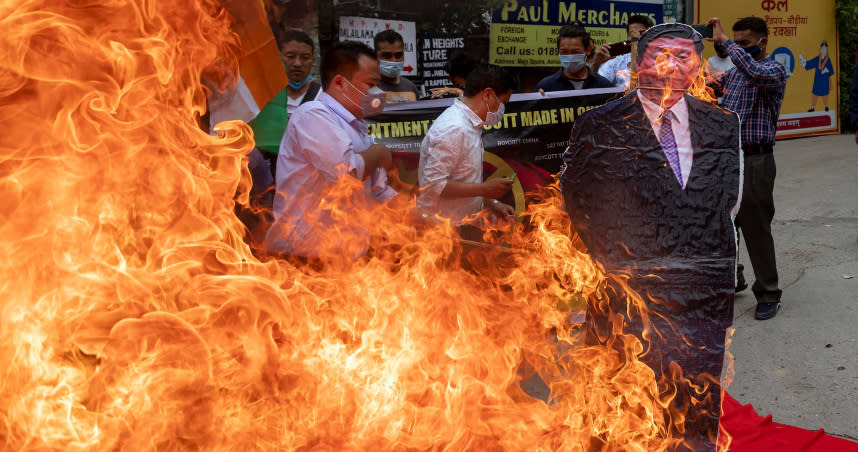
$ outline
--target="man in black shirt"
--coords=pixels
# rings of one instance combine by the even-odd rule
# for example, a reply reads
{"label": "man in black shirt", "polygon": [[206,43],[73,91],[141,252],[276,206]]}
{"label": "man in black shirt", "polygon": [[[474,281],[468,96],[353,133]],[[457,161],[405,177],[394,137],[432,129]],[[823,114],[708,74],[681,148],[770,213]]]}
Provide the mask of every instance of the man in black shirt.
{"label": "man in black shirt", "polygon": [[584,27],[578,24],[570,24],[562,27],[558,32],[557,45],[562,70],[542,79],[537,85],[537,91],[545,92],[597,88],[612,88],[611,82],[591,70],[587,65],[586,60],[593,51],[594,46],[590,36]]}

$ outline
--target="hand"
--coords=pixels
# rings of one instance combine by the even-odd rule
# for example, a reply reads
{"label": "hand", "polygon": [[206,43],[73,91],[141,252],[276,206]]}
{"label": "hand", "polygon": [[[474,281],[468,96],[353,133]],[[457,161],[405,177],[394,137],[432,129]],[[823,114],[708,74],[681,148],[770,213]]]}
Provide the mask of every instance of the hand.
{"label": "hand", "polygon": [[545,89],[540,88],[538,91],[540,95],[541,94],[544,98],[546,95],[546,94],[544,90]]}
{"label": "hand", "polygon": [[391,169],[393,166],[392,155],[389,149],[380,144],[374,144],[362,152],[359,153],[364,160],[365,164],[364,173],[364,179],[370,176],[374,173],[376,168]]}
{"label": "hand", "polygon": [[592,68],[596,72],[600,66],[612,58],[610,54],[610,44],[607,43],[602,45],[596,53],[594,61]]}
{"label": "hand", "polygon": [[487,181],[482,184],[484,198],[496,199],[502,196],[511,189],[513,182],[512,180],[505,178],[496,178]]}
{"label": "hand", "polygon": [[441,98],[446,95],[449,94],[455,95],[456,97],[460,97],[463,95],[463,91],[461,89],[453,87],[442,87],[438,88],[434,88],[430,89],[431,93],[431,99]]}
{"label": "hand", "polygon": [[801,67],[804,68],[806,67],[807,60],[806,59],[802,54],[799,54],[799,62]]}
{"label": "hand", "polygon": [[515,215],[515,210],[513,207],[501,202],[495,200],[489,203],[489,207],[492,212],[500,218],[506,218],[511,217]]}
{"label": "hand", "polygon": [[706,40],[718,42],[722,44],[726,42],[729,38],[725,33],[723,29],[719,18],[713,17],[708,21],[706,25],[713,25],[713,38],[706,38]]}

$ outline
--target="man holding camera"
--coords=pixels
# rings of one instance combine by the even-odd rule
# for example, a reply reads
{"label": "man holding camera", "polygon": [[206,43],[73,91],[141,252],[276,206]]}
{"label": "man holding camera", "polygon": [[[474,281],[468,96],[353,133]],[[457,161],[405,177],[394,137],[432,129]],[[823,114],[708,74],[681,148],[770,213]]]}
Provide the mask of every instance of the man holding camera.
{"label": "man holding camera", "polygon": [[[775,211],[773,193],[776,171],[773,149],[775,142],[778,117],[786,86],[786,69],[767,55],[768,28],[764,19],[757,17],[747,17],[737,21],[733,26],[733,40],[727,37],[718,18],[711,18],[707,25],[714,26],[713,40],[723,45],[735,67],[717,76],[712,84],[717,95],[724,96],[720,106],[738,114],[741,120],[741,140],[744,157],[744,176],[742,202],[735,222],[743,235],[756,280],[751,288],[758,302],[755,314],[756,320],[766,320],[775,317],[781,305],[781,297],[771,225]],[[743,266],[739,263],[736,292],[741,291],[747,287],[743,272]]]}
{"label": "man holding camera", "polygon": [[[630,67],[631,59],[630,46],[623,46],[621,42],[612,44],[605,44],[600,47],[596,54],[593,66],[593,70],[617,87],[628,87],[630,79]],[[641,15],[633,15],[629,17],[627,27],[627,39],[630,41],[654,25],[653,21],[649,16]]]}

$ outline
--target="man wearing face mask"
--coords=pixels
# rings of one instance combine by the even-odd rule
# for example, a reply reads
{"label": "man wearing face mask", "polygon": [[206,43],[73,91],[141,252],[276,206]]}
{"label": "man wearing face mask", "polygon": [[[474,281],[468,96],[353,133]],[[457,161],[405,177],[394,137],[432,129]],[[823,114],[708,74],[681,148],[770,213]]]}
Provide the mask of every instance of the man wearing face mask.
{"label": "man wearing face mask", "polygon": [[[619,99],[586,112],[576,119],[564,158],[565,165],[560,178],[565,207],[574,228],[593,259],[602,265],[607,275],[605,291],[588,299],[585,339],[588,345],[602,345],[631,351],[628,339],[617,332],[637,337],[644,349],[638,358],[653,370],[661,395],[672,399],[664,414],[666,428],[671,436],[682,440],[672,451],[715,452],[719,429],[720,385],[727,330],[732,323],[736,269],[736,237],[733,223],[741,192],[741,160],[739,146],[739,117],[686,93],[701,73],[703,38],[687,24],[662,24],[650,28],[639,38],[636,66],[638,70],[638,88]],[[640,298],[627,293],[630,287]]]}
{"label": "man wearing face mask", "polygon": [[558,34],[557,45],[561,70],[541,80],[536,87],[537,91],[544,92],[599,88],[612,88],[612,83],[592,70],[587,65],[587,58],[593,51],[594,46],[590,36],[584,27],[576,23],[561,27]]}
{"label": "man wearing face mask", "polygon": [[[361,43],[347,41],[335,44],[324,56],[321,67],[324,91],[317,100],[302,104],[291,117],[281,144],[277,161],[274,221],[265,238],[269,254],[308,257],[359,256],[368,249],[368,238],[359,227],[337,222],[334,210],[369,209],[373,203],[385,203],[398,195],[387,183],[386,170],[392,166],[391,153],[387,148],[374,142],[367,134],[367,123],[362,119],[379,114],[384,109],[386,95],[377,86],[380,77],[378,62],[372,49]],[[340,198],[328,192],[340,179],[349,177],[363,181],[363,190],[347,198]]]}
{"label": "man wearing face mask", "polygon": [[419,98],[419,90],[411,81],[401,76],[404,65],[404,44],[403,37],[394,30],[385,30],[375,35],[374,40],[375,52],[380,64],[381,80],[378,87],[387,93],[387,101],[393,103],[415,101]]}
{"label": "man wearing face mask", "polygon": [[[506,178],[499,178],[483,181],[482,165],[484,152],[482,140],[483,126],[494,126],[502,120],[504,112],[504,103],[509,101],[515,85],[513,78],[502,68],[495,66],[479,66],[469,73],[466,80],[463,97],[455,100],[434,122],[421,144],[418,179],[421,188],[417,200],[417,206],[424,213],[449,218],[454,225],[462,226],[465,219],[485,208],[489,209],[495,216],[504,218],[514,215],[514,208],[497,200],[512,188],[513,181]],[[468,237],[464,228],[462,232],[466,238],[479,239],[479,237]]]}
{"label": "man wearing face mask", "polygon": [[314,52],[314,44],[311,38],[301,30],[288,30],[283,33],[278,41],[281,45],[281,57],[287,72],[289,83],[287,87],[287,110],[290,115],[304,102],[315,100],[321,91],[321,85],[317,82],[313,81],[310,72],[315,61]]}
{"label": "man wearing face mask", "polygon": [[[786,72],[783,66],[767,56],[766,50],[768,30],[765,20],[757,17],[747,17],[736,22],[733,27],[733,41],[727,37],[718,18],[709,19],[708,25],[714,25],[713,40],[724,45],[735,67],[716,77],[713,86],[717,95],[722,98],[721,106],[739,114],[741,121],[741,139],[744,156],[744,187],[742,200],[736,223],[744,239],[756,279],[752,287],[757,303],[755,318],[759,320],[774,318],[781,304],[781,298],[771,225],[775,211],[773,196],[776,168],[773,152],[778,117],[786,86]],[[747,288],[743,272],[743,266],[739,264],[737,292]]]}

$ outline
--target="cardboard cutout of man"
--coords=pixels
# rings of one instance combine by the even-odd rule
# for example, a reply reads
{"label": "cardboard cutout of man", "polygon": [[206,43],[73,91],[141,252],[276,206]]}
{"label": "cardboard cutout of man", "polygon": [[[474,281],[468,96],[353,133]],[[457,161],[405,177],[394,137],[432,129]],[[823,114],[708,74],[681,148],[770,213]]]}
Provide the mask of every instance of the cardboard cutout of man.
{"label": "cardboard cutout of man", "polygon": [[642,297],[644,307],[628,300],[617,279],[608,278],[607,296],[589,301],[587,315],[587,343],[620,346],[612,337],[613,326],[622,326],[623,333],[637,335],[645,349],[640,358],[654,370],[662,397],[677,392],[665,415],[670,434],[683,440],[677,450],[715,451],[720,415],[720,383],[727,327],[731,326],[736,275],[736,235],[733,223],[740,199],[741,169],[739,145],[739,117],[686,93],[700,71],[703,42],[699,34],[684,24],[663,24],[650,28],[640,38],[636,63],[638,67],[638,89],[619,99],[585,113],[575,121],[560,180],[566,207],[575,229],[595,260],[601,263],[609,274],[629,275],[628,285]]}

